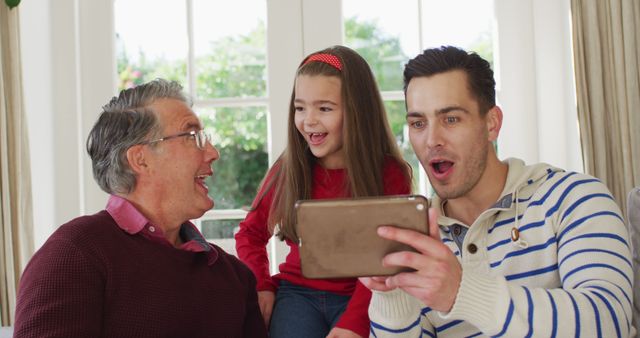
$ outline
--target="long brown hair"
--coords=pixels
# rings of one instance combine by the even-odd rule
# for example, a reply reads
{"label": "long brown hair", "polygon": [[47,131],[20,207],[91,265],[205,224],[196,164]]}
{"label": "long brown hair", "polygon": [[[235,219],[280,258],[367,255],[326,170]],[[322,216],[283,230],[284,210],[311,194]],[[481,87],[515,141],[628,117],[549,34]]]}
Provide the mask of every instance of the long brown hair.
{"label": "long brown hair", "polygon": [[[408,183],[411,178],[411,168],[403,159],[390,128],[383,102],[373,75],[367,62],[355,51],[343,46],[334,46],[309,55],[300,64],[296,74],[296,79],[301,75],[318,75],[338,77],[341,81],[341,97],[343,104],[343,146],[345,158],[345,168],[348,178],[346,189],[352,197],[375,196],[384,194],[384,184],[383,169],[387,161],[394,160],[402,168]],[[272,234],[279,223],[278,237],[282,240],[286,238],[294,242],[298,241],[295,229],[296,219],[294,205],[297,200],[311,198],[314,164],[317,160],[311,152],[305,139],[298,131],[294,123],[295,109],[295,84],[289,107],[287,147],[271,169],[269,182],[265,179],[262,184],[263,195],[275,188],[268,221],[269,228]],[[337,57],[342,65],[341,70],[325,62],[314,61],[306,63],[307,59],[316,54],[328,54]],[[260,202],[260,196],[254,206]]]}

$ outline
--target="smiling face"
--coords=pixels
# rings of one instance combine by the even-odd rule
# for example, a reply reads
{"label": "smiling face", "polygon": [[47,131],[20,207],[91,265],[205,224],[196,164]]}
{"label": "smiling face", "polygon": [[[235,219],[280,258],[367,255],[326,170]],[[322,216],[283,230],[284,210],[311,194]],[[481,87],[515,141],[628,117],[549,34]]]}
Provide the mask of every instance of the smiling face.
{"label": "smiling face", "polygon": [[301,75],[296,78],[294,103],[295,111],[294,122],[297,129],[304,138],[314,156],[318,158],[320,163],[323,167],[331,169],[344,168],[343,136],[342,132],[343,122],[343,111],[341,95],[341,82],[339,77],[319,75]]}
{"label": "smiling face", "polygon": [[406,90],[407,112],[407,119],[409,126],[409,137],[414,150],[424,168],[435,191],[441,199],[454,199],[466,196],[478,185],[486,171],[488,156],[495,156],[491,142],[497,138],[501,120],[501,114],[497,108],[493,108],[484,116],[480,114],[477,100],[472,96],[468,88],[466,74],[460,70],[455,70],[424,77],[412,78]]}
{"label": "smiling face", "polygon": [[[150,198],[156,199],[161,213],[168,214],[182,222],[202,216],[205,212],[213,207],[213,201],[208,195],[208,189],[204,181],[206,177],[213,175],[212,162],[219,158],[218,152],[208,141],[203,150],[197,147],[195,137],[190,136],[169,139],[147,146],[148,150],[145,156],[149,170],[145,182],[152,185]],[[161,99],[156,101],[150,106],[157,114],[163,137],[203,129],[200,121],[194,113],[184,102],[173,99]]]}

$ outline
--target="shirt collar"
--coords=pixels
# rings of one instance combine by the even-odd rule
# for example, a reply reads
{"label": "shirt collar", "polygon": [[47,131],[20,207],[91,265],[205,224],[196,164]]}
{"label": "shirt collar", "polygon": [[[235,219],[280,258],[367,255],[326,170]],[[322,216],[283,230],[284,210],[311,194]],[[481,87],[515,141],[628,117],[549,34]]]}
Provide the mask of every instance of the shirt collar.
{"label": "shirt collar", "polygon": [[434,195],[431,201],[431,207],[438,209],[438,216],[437,221],[440,228],[449,227],[456,224],[460,224],[462,223],[452,218],[446,216],[444,211],[444,207],[448,200],[442,200],[436,195]]}
{"label": "shirt collar", "polygon": [[130,234],[136,234],[143,230],[145,226],[149,223],[148,219],[127,200],[119,196],[111,195],[107,203],[106,210],[113,218],[121,229]]}
{"label": "shirt collar", "polygon": [[[106,210],[113,218],[119,227],[124,231],[132,235],[138,234],[146,227],[151,225],[148,219],[130,202],[124,198],[116,195],[110,195],[106,208]],[[212,248],[192,222],[187,221],[181,225],[180,235],[184,243],[180,248],[184,250],[198,252],[210,252]],[[157,231],[158,235],[163,236],[159,228]]]}

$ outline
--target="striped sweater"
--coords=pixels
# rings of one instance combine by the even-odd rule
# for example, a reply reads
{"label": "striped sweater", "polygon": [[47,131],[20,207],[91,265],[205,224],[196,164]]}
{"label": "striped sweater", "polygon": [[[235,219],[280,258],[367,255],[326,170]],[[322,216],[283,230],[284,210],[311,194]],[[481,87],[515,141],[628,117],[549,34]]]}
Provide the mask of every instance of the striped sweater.
{"label": "striped sweater", "polygon": [[[526,166],[521,160],[508,159],[509,170],[504,190],[495,205],[481,214],[470,227],[445,216],[438,218],[442,240],[457,256],[463,268],[461,284],[451,312],[443,313],[428,308],[402,290],[383,292],[374,291],[369,311],[372,337],[470,337],[493,336],[519,337],[629,337],[636,333],[631,323],[633,279],[628,235],[618,207],[607,189],[599,180],[583,174],[563,171],[545,164]],[[443,215],[442,201],[435,197],[433,203]],[[519,236],[514,242],[515,229]]]}

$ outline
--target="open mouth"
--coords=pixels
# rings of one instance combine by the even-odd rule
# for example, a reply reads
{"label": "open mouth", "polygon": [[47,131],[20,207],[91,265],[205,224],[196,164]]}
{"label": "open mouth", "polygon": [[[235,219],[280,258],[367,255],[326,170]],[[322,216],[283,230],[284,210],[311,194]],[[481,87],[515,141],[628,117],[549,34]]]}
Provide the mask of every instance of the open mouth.
{"label": "open mouth", "polygon": [[309,143],[313,145],[321,144],[326,137],[328,133],[309,133]]}
{"label": "open mouth", "polygon": [[454,163],[450,161],[442,160],[435,160],[430,163],[430,164],[433,170],[433,172],[439,175],[443,175],[447,173],[453,167]]}
{"label": "open mouth", "polygon": [[208,191],[208,188],[205,182],[206,178],[212,175],[212,173],[206,173],[208,174],[203,174],[195,176],[195,181],[206,191]]}

